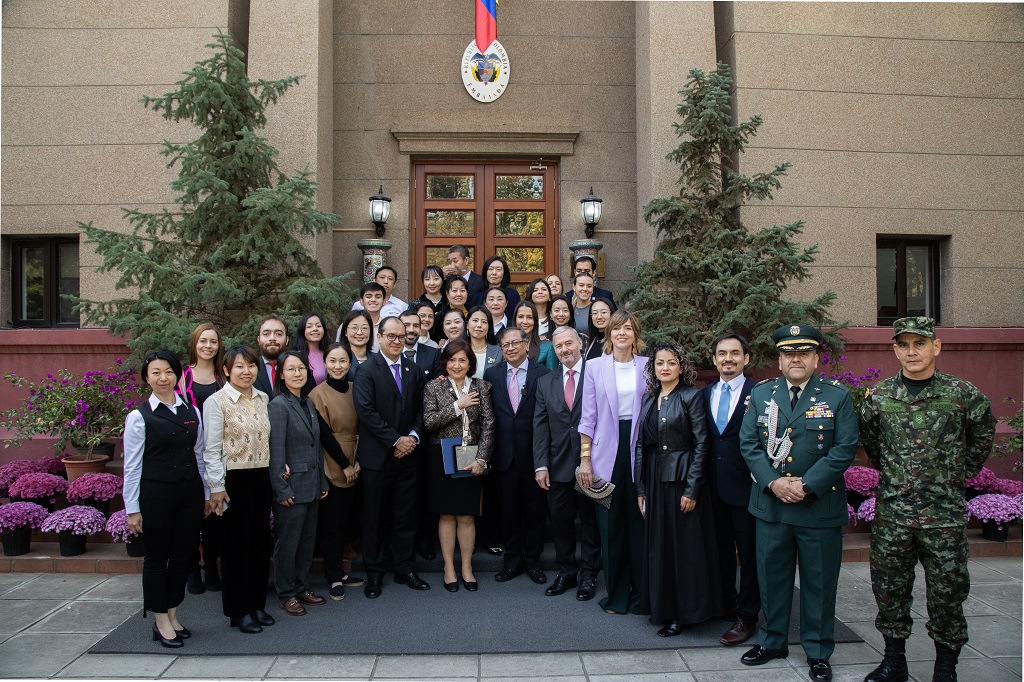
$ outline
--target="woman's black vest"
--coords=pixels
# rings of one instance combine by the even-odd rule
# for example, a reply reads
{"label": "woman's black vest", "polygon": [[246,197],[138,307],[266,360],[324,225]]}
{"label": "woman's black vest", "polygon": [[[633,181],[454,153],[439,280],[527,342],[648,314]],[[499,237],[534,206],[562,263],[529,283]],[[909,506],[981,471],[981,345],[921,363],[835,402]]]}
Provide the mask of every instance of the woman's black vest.
{"label": "woman's black vest", "polygon": [[154,412],[147,399],[138,409],[144,420],[146,431],[145,445],[141,478],[147,480],[174,482],[196,478],[199,474],[194,448],[198,437],[199,418],[195,408],[187,403],[178,406],[179,414],[175,414],[175,410],[162,402]]}

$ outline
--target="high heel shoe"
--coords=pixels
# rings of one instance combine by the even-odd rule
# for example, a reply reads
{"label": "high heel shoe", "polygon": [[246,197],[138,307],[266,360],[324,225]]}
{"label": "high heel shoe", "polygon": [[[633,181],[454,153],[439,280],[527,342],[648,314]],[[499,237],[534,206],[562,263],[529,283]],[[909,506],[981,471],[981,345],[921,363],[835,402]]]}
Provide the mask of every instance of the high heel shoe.
{"label": "high heel shoe", "polygon": [[162,646],[168,648],[181,648],[184,644],[182,639],[176,634],[174,638],[172,639],[165,638],[159,631],[156,625],[154,623],[152,638],[153,641],[159,641]]}
{"label": "high heel shoe", "polygon": [[478,590],[478,581],[466,581],[463,577],[462,581],[467,591],[474,592]]}
{"label": "high heel shoe", "polygon": [[176,629],[175,631],[178,638],[185,639],[191,638],[192,634],[188,629],[183,627],[182,629]]}

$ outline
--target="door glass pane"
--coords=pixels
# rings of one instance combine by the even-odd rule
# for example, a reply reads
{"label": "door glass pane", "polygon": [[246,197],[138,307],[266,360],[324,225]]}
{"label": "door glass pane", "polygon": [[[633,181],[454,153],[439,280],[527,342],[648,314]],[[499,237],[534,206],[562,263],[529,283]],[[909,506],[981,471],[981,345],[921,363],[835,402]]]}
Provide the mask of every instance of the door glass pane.
{"label": "door glass pane", "polygon": [[920,316],[931,315],[929,303],[931,291],[930,291],[932,279],[930,253],[930,247],[926,245],[913,246],[909,245],[906,247],[907,291],[907,316]]}
{"label": "door glass pane", "polygon": [[510,271],[519,272],[542,273],[544,265],[544,249],[541,247],[531,247],[527,248],[513,247],[499,247],[496,254],[503,257],[509,265]]}
{"label": "door glass pane", "polygon": [[61,297],[58,303],[58,323],[72,323],[76,324],[80,321],[78,314],[73,312],[74,303],[63,298],[63,295],[69,295],[78,296],[80,279],[79,270],[79,249],[77,243],[58,244],[58,293]]}
{"label": "door glass pane", "polygon": [[[442,267],[448,265],[447,255],[449,246],[443,246],[439,247],[426,247],[426,265],[436,265]],[[467,248],[470,252],[469,267],[472,271],[474,267],[474,248],[467,244]]]}
{"label": "door glass pane", "polygon": [[495,234],[500,235],[521,235],[538,236],[544,234],[544,211],[496,211]]}
{"label": "door glass pane", "polygon": [[44,316],[44,272],[45,250],[43,246],[30,246],[22,249],[21,268],[22,273],[21,282],[22,297],[20,315],[23,320],[42,320]]}
{"label": "door glass pane", "polygon": [[475,216],[473,211],[439,210],[434,211],[427,211],[426,226],[426,234],[431,235],[474,235]]}
{"label": "door glass pane", "polygon": [[876,251],[876,272],[877,306],[879,323],[886,319],[891,320],[898,316],[897,291],[897,249],[893,247],[880,247]]}
{"label": "door glass pane", "polygon": [[543,199],[544,195],[543,188],[543,175],[496,175],[496,199]]}
{"label": "door glass pane", "polygon": [[426,199],[474,199],[474,183],[475,177],[471,175],[427,175]]}

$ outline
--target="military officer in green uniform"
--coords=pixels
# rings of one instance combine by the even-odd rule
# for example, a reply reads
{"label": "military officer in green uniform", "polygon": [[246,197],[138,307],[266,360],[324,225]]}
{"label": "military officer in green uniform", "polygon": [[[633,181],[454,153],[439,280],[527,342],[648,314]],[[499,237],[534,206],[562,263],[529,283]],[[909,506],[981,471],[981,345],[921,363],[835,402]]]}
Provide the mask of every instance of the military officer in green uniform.
{"label": "military officer in green uniform", "polygon": [[758,643],[740,658],[745,665],[760,665],[789,655],[787,645],[796,563],[800,571],[800,633],[812,680],[827,681],[833,676],[828,660],[834,650],[833,625],[842,549],[841,529],[848,521],[844,473],[855,457],[859,430],[850,391],[836,382],[822,380],[815,372],[823,338],[819,330],[809,325],[795,324],[781,327],[771,336],[778,350],[781,375],[753,387],[740,432],[740,450],[749,467],[753,481],[749,510],[756,518],[756,562],[765,622],[758,635]]}
{"label": "military officer in green uniform", "polygon": [[883,663],[865,678],[869,682],[891,682],[908,680],[904,641],[911,635],[911,605],[915,566],[920,559],[925,575],[928,616],[926,627],[935,644],[936,656],[933,681],[956,681],[956,665],[961,647],[969,640],[962,605],[969,593],[968,546],[966,537],[965,478],[977,475],[991,452],[996,426],[989,400],[967,381],[935,371],[935,359],[941,351],[941,341],[936,337],[934,320],[927,317],[905,317],[894,322],[894,351],[903,369],[895,376],[882,380],[869,391],[861,407],[860,433],[870,461],[881,471],[872,530],[870,561],[872,585],[879,611],[875,624],[886,640]]}

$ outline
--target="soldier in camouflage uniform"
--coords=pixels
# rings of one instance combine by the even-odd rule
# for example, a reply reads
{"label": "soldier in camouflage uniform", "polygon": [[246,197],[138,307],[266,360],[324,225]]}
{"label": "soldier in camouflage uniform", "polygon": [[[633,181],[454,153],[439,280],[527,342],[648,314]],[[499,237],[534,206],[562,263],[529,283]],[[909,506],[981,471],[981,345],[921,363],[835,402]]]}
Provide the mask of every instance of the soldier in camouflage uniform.
{"label": "soldier in camouflage uniform", "polygon": [[988,399],[969,382],[934,370],[941,343],[935,336],[934,320],[926,317],[906,317],[894,322],[894,350],[903,370],[895,376],[882,380],[868,392],[861,406],[860,433],[869,458],[880,473],[871,543],[870,565],[873,590],[879,610],[875,625],[885,638],[885,652],[882,664],[865,678],[865,682],[901,682],[909,679],[904,647],[912,627],[911,606],[916,563],[920,560],[925,571],[928,617],[926,627],[936,646],[936,659],[933,680],[956,681],[956,665],[961,647],[967,642],[967,626],[962,607],[970,589],[966,532],[965,479],[978,473],[991,452],[996,424]]}

